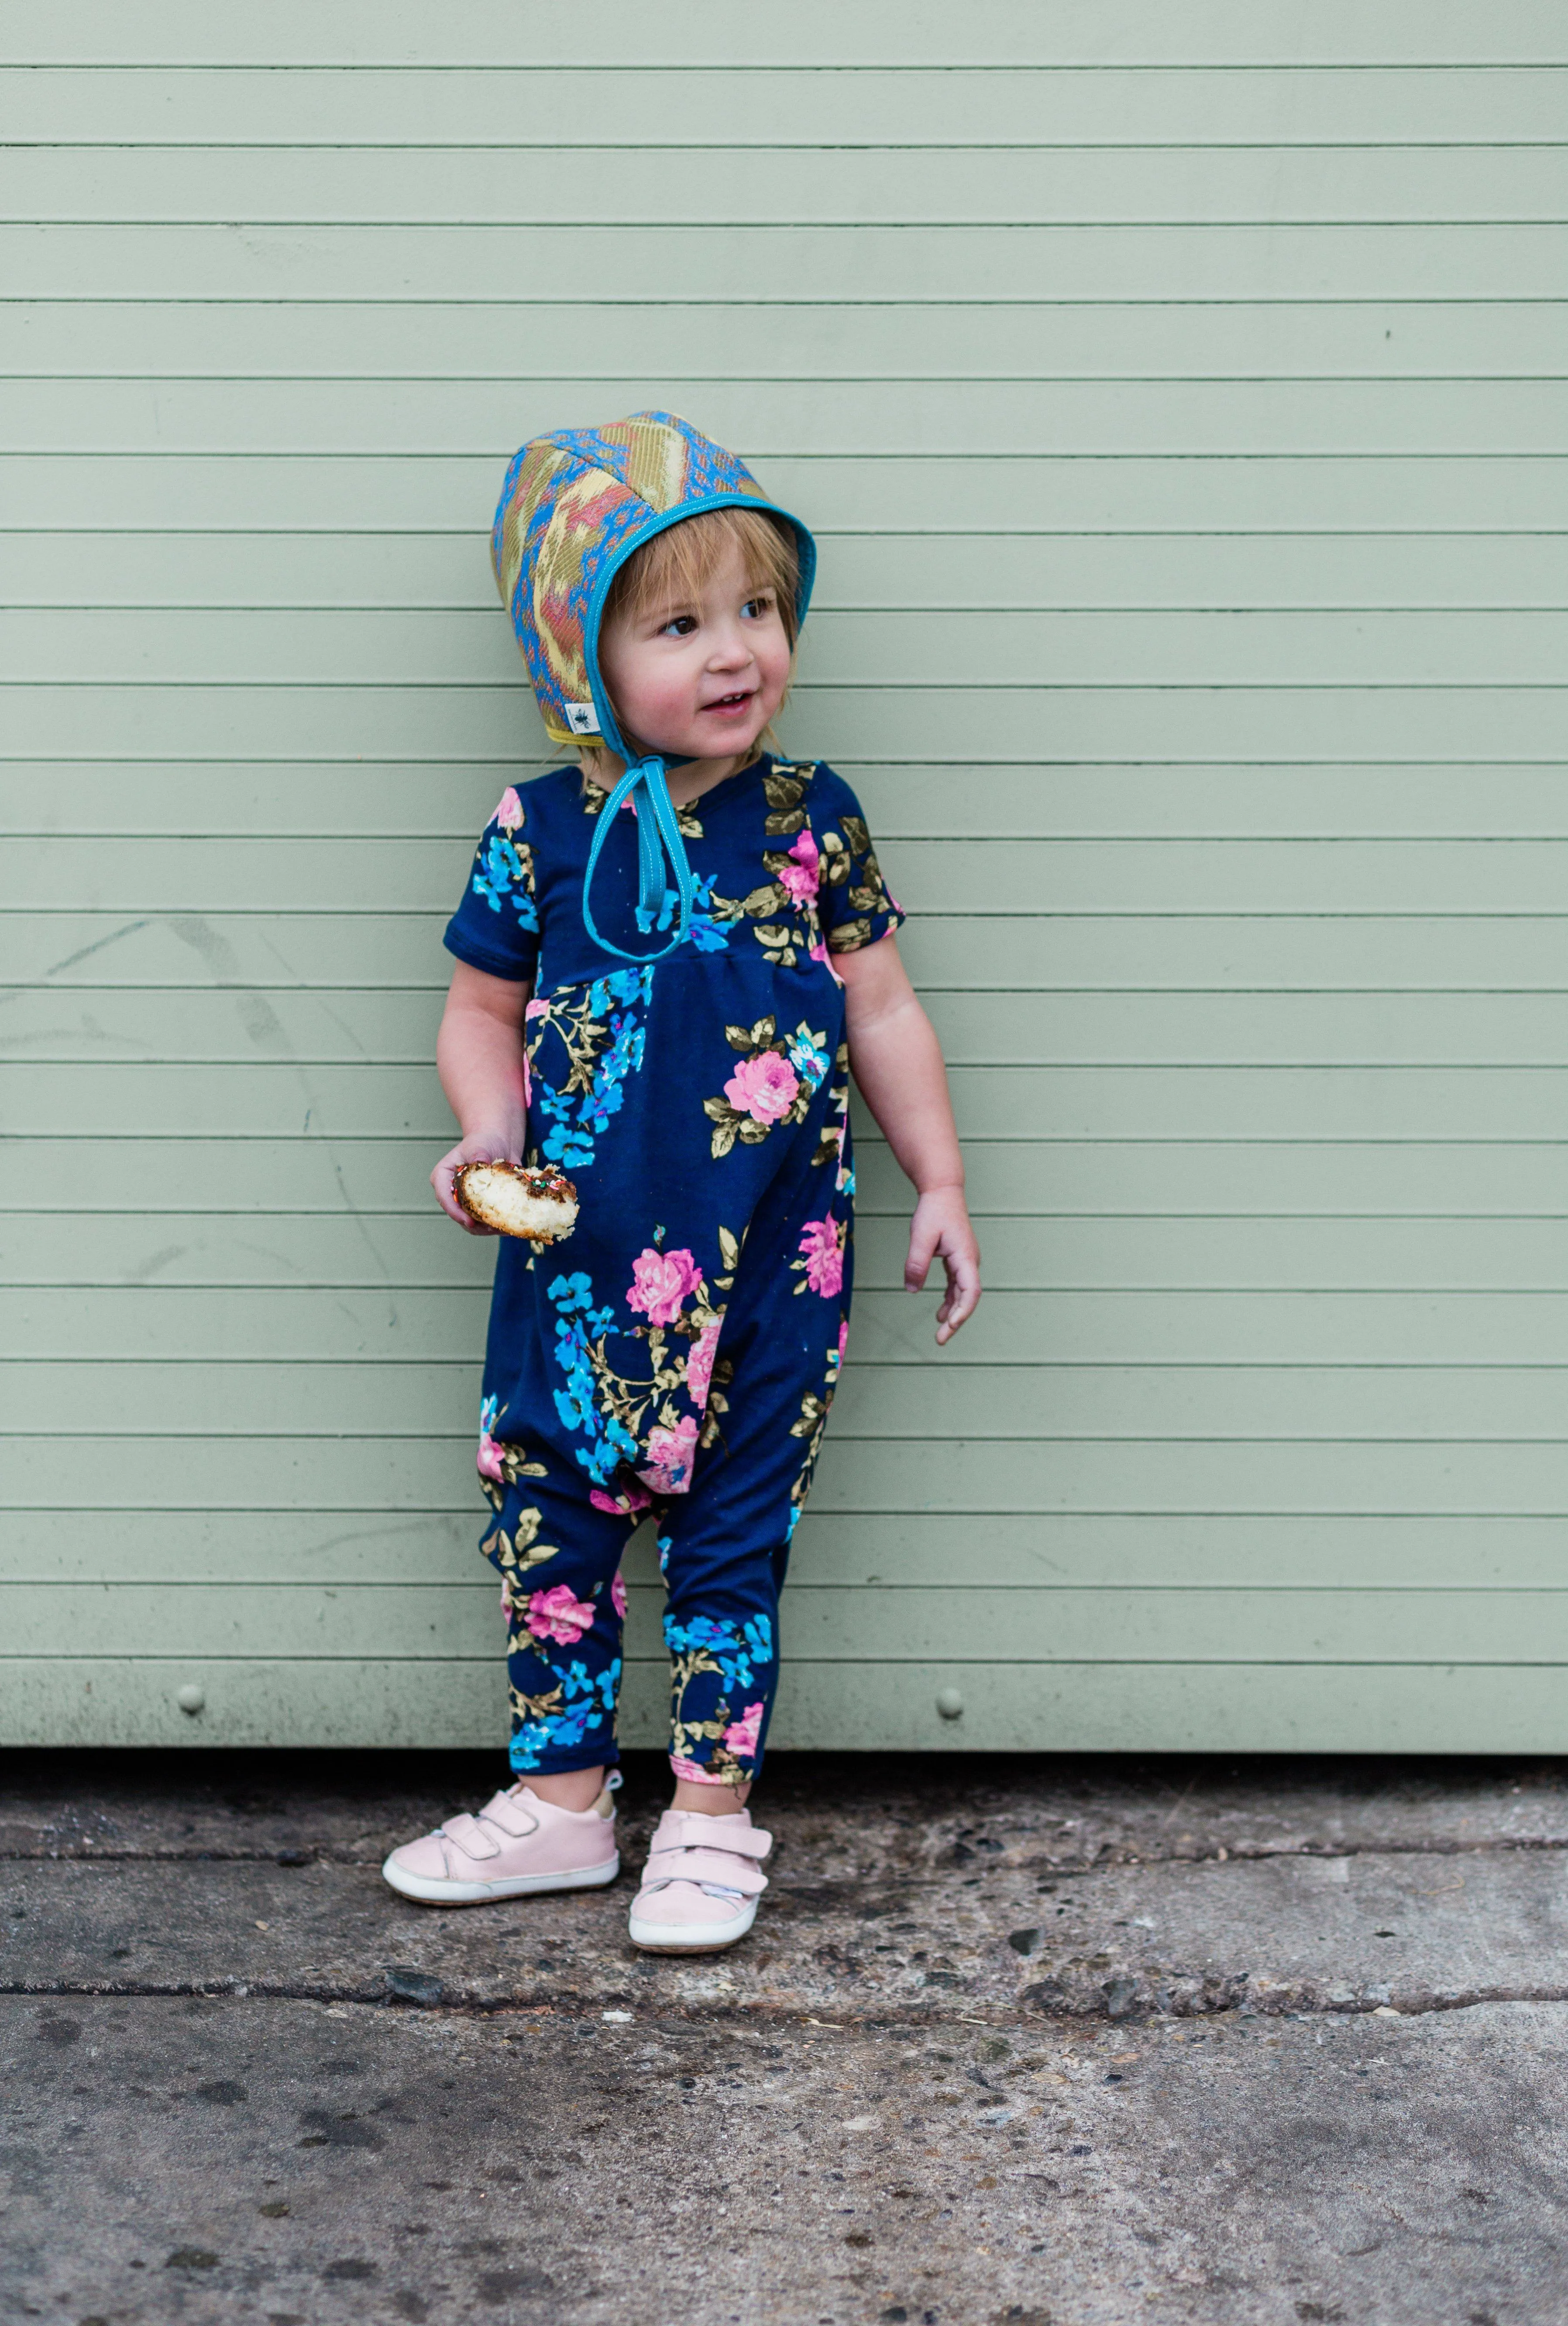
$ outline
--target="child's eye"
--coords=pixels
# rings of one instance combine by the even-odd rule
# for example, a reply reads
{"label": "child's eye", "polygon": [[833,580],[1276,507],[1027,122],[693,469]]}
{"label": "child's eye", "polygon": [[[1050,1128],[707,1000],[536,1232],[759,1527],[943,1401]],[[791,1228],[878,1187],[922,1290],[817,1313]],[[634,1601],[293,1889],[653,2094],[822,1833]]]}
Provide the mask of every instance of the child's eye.
{"label": "child's eye", "polygon": [[683,637],[691,635],[697,627],[696,618],[690,614],[682,614],[673,617],[664,625],[661,634]]}
{"label": "child's eye", "polygon": [[758,594],[746,601],[741,609],[743,615],[755,619],[762,619],[773,610],[775,603],[775,596],[771,591]]}

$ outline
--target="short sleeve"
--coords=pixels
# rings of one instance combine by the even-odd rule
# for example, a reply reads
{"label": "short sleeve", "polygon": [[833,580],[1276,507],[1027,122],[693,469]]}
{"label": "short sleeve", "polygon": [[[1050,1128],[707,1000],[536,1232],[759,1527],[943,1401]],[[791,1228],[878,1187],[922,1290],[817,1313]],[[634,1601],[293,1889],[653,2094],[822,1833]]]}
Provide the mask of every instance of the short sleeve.
{"label": "short sleeve", "polygon": [[818,912],[830,954],[842,954],[868,947],[899,926],[906,916],[883,879],[868,825],[852,788],[832,771],[823,767],[812,786],[812,822],[819,850]]}
{"label": "short sleeve", "polygon": [[459,959],[492,976],[519,982],[533,981],[539,954],[539,923],[533,851],[524,834],[527,816],[516,789],[509,786],[479,839],[464,894],[444,933],[443,944]]}

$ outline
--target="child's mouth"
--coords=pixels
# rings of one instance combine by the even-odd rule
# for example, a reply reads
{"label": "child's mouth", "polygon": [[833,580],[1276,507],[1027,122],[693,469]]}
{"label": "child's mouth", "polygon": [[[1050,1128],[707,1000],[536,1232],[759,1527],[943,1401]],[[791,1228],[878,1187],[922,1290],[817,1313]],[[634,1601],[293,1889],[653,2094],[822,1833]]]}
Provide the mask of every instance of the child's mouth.
{"label": "child's mouth", "polygon": [[747,709],[754,698],[754,691],[743,691],[728,694],[700,707],[705,712],[731,715]]}

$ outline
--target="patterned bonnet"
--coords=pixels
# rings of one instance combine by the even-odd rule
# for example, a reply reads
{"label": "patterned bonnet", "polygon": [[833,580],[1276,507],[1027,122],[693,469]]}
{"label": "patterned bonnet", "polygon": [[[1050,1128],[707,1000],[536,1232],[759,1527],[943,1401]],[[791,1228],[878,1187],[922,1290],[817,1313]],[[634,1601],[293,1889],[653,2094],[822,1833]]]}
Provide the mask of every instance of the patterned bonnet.
{"label": "patterned bonnet", "polygon": [[[694,886],[665,781],[667,761],[657,756],[636,761],[618,729],[598,668],[598,640],[603,611],[615,575],[641,544],[682,520],[737,503],[783,518],[793,531],[799,553],[798,628],[808,609],[815,563],[815,544],[803,525],[771,499],[741,461],[673,414],[651,410],[597,427],[556,432],[524,442],[509,465],[494,519],[491,555],[498,588],[515,631],[548,735],[555,745],[595,737],[626,763],[626,771],[598,821],[584,892],[584,924],[597,943],[626,959],[658,958],[683,940],[689,928]],[[589,915],[589,890],[600,847],[624,800],[636,795],[639,844],[638,927],[649,931],[664,904],[666,857],[681,907],[676,934],[658,955],[633,956],[599,937]]]}

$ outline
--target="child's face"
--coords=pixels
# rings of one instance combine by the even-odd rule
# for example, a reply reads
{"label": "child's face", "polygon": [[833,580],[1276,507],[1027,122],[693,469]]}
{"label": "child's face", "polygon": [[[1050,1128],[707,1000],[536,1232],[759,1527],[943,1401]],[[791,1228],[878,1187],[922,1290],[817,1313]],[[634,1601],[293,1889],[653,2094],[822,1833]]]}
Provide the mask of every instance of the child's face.
{"label": "child's face", "polygon": [[748,753],[782,704],[789,677],[790,648],[775,592],[754,583],[738,544],[728,543],[724,559],[697,598],[667,600],[635,619],[617,618],[600,635],[601,671],[629,740],[673,758],[711,760]]}

